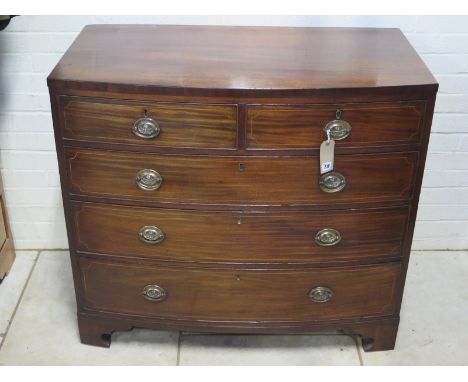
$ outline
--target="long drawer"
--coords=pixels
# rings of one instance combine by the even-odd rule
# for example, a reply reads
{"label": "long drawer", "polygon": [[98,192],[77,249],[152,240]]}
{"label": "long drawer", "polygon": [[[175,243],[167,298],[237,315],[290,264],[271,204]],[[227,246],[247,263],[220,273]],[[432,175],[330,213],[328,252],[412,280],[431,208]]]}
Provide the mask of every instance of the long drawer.
{"label": "long drawer", "polygon": [[64,138],[82,141],[89,141],[163,147],[223,148],[235,148],[237,143],[237,105],[152,102],[114,100],[100,100],[76,97],[61,97]]}
{"label": "long drawer", "polygon": [[[121,199],[130,199],[144,202],[193,204],[270,205],[332,204],[338,202],[365,202],[399,200],[406,200],[412,197],[418,154],[414,152],[389,154],[337,155],[335,161],[336,173],[320,178],[318,157],[220,157],[165,155],[151,155],[80,149],[68,149],[69,193]],[[337,192],[324,192],[322,178],[325,184]]]}
{"label": "long drawer", "polygon": [[170,261],[175,260],[203,262],[284,263],[311,263],[400,257],[402,241],[407,221],[407,207],[379,209],[317,212],[302,211],[275,213],[261,212],[180,210],[153,208],[140,208],[90,203],[72,202],[73,221],[76,228],[76,250],[97,253],[140,256]]}
{"label": "long drawer", "polygon": [[318,148],[327,135],[324,130],[329,128],[333,138],[337,139],[337,151],[342,147],[353,147],[384,146],[413,143],[418,143],[420,140],[425,109],[425,102],[421,101],[414,102],[380,103],[333,105],[252,105],[247,108],[247,147],[254,149],[293,149]]}
{"label": "long drawer", "polygon": [[400,263],[344,268],[333,268],[306,270],[222,270],[156,266],[118,263],[86,258],[79,258],[84,296],[84,305],[89,309],[133,315],[155,317],[223,321],[316,321],[333,319],[391,315],[395,313],[397,284],[401,269]]}

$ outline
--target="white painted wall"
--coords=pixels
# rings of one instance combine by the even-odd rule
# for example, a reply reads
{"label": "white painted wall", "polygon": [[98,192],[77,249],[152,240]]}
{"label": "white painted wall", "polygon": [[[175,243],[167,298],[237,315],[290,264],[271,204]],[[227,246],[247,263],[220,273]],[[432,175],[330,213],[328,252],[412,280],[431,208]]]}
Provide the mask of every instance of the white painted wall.
{"label": "white painted wall", "polygon": [[0,163],[15,243],[18,248],[67,248],[67,242],[59,185],[58,173],[46,81],[47,75],[84,25],[100,23],[204,24],[306,26],[397,27],[403,31],[440,83],[433,126],[413,249],[468,249],[468,17],[372,16],[293,16],[260,17],[208,16],[204,17],[160,16],[145,17],[77,16],[22,16],[13,19],[8,28],[0,33]]}

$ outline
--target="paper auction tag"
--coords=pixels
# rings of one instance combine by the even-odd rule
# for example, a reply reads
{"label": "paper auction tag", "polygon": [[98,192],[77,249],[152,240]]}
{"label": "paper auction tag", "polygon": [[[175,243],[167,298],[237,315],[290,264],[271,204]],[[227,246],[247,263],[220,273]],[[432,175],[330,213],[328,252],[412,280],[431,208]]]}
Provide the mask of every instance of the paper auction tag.
{"label": "paper auction tag", "polygon": [[324,174],[333,170],[334,157],[334,153],[335,141],[332,139],[327,139],[321,143],[320,148],[320,174]]}

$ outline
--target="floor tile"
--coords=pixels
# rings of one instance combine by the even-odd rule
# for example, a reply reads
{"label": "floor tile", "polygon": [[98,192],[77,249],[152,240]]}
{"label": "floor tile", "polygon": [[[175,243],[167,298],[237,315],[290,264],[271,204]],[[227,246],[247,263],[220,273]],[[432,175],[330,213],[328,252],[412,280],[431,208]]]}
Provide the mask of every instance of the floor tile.
{"label": "floor tile", "polygon": [[466,329],[468,325],[468,252],[414,252],[411,256],[401,313],[401,320],[395,350],[386,352],[361,353],[365,365],[468,365],[468,333]]}
{"label": "floor tile", "polygon": [[[76,320],[76,310],[68,252],[43,252],[38,261],[7,334],[0,349],[0,365],[175,365],[177,357],[178,332],[135,330],[128,332],[118,332],[113,335],[111,349],[106,349],[83,345],[79,341]],[[387,352],[361,353],[365,365],[468,365],[468,333],[462,329],[468,326],[468,290],[467,286],[468,252],[414,252],[410,265],[401,315],[401,323],[395,351]],[[353,339],[347,336],[329,335],[208,335],[188,333],[182,336],[180,354],[180,365],[359,365],[359,359]],[[6,328],[34,261],[35,252],[19,252],[11,272],[0,286],[0,328]],[[4,297],[6,286],[13,292]]]}
{"label": "floor tile", "polygon": [[0,284],[0,345],[11,319],[34,263],[38,253],[37,251],[17,251],[15,260],[9,272]]}
{"label": "floor tile", "polygon": [[115,333],[112,337],[112,343],[109,349],[80,344],[77,326],[75,299],[72,280],[71,268],[67,252],[44,252],[40,255],[21,302],[0,351],[0,365],[175,365],[177,361],[178,332],[139,330]]}
{"label": "floor tile", "polygon": [[342,335],[218,335],[214,334],[202,335],[197,334],[189,335],[183,334],[181,339],[180,358],[179,365],[356,365],[360,364],[355,342],[351,337]]}

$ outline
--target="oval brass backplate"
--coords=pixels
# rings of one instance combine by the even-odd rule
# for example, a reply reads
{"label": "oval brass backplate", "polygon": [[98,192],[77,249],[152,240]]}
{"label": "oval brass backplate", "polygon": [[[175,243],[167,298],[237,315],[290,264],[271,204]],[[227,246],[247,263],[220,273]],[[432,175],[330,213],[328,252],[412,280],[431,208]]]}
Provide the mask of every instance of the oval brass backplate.
{"label": "oval brass backplate", "polygon": [[146,285],[143,289],[142,293],[144,297],[145,298],[150,301],[157,302],[165,300],[167,297],[167,293],[163,288],[159,286],[154,284],[155,285]]}
{"label": "oval brass backplate", "polygon": [[340,173],[336,172],[331,172],[321,175],[319,185],[322,191],[329,193],[333,193],[341,191],[346,185],[346,180],[345,176]]}
{"label": "oval brass backplate", "polygon": [[338,140],[342,140],[346,138],[350,135],[352,127],[351,126],[347,121],[339,119],[340,120],[333,120],[327,123],[323,130],[327,135],[328,130],[330,133],[330,137],[336,141]]}
{"label": "oval brass backplate", "polygon": [[310,290],[309,294],[308,295],[311,301],[315,303],[325,303],[329,301],[330,301],[333,296],[333,292],[332,289],[324,286],[317,286]]}
{"label": "oval brass backplate", "polygon": [[163,231],[159,228],[155,226],[143,226],[139,231],[139,236],[140,240],[146,243],[151,244],[157,244],[161,242],[165,239],[165,235]]}
{"label": "oval brass backplate", "polygon": [[135,181],[138,187],[144,190],[155,190],[159,189],[163,181],[162,176],[156,171],[152,169],[142,169],[136,174]]}
{"label": "oval brass backplate", "polygon": [[151,139],[155,138],[159,135],[161,130],[158,123],[153,119],[148,117],[144,117],[137,120],[134,124],[132,130],[135,135],[140,138],[147,139]]}
{"label": "oval brass backplate", "polygon": [[328,228],[324,228],[316,233],[315,240],[318,245],[323,246],[333,246],[338,244],[341,240],[341,236],[340,232],[334,229]]}

